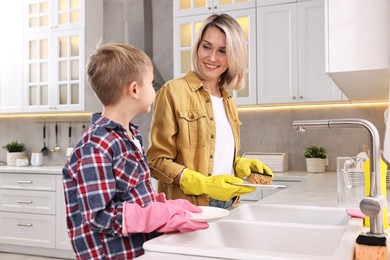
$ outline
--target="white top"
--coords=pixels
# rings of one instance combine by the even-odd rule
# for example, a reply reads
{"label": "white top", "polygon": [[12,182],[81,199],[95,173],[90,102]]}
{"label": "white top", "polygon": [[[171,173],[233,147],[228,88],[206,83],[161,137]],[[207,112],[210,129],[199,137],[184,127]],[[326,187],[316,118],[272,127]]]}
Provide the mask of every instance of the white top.
{"label": "white top", "polygon": [[214,160],[213,175],[226,174],[234,175],[233,172],[234,146],[234,138],[232,130],[226,114],[225,108],[223,102],[223,98],[216,97],[211,95],[213,109],[216,126],[216,140],[214,156]]}

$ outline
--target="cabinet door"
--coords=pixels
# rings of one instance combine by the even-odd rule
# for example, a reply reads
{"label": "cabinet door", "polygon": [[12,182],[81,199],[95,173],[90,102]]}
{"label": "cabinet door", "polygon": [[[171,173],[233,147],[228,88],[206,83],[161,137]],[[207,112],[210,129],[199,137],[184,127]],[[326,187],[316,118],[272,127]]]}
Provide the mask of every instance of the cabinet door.
{"label": "cabinet door", "polygon": [[325,35],[324,12],[324,5],[322,0],[315,0],[298,3],[298,68],[299,102],[305,102],[328,101],[342,101],[342,93],[325,72]]}
{"label": "cabinet door", "polygon": [[56,248],[61,249],[68,250],[72,250],[72,247],[67,233],[66,216],[65,202],[64,191],[62,181],[62,175],[60,176],[56,176],[56,227],[55,231],[56,243]]}
{"label": "cabinet door", "polygon": [[24,27],[26,33],[51,32],[58,30],[79,28],[84,27],[85,21],[84,13],[85,1],[81,0],[24,0]]}
{"label": "cabinet door", "polygon": [[264,6],[277,5],[289,3],[294,3],[298,1],[296,0],[257,0],[257,6]]}
{"label": "cabinet door", "polygon": [[28,112],[42,112],[69,111],[82,110],[84,105],[84,77],[83,68],[85,61],[84,52],[82,51],[84,47],[84,29],[78,30],[70,30],[34,35],[26,35],[25,40],[25,71],[24,84],[27,88],[24,103],[24,110]]}
{"label": "cabinet door", "polygon": [[254,8],[256,4],[256,0],[173,0],[173,7],[174,17],[180,17],[192,15],[198,15],[216,13],[225,12],[249,8]]}
{"label": "cabinet door", "polygon": [[84,105],[84,70],[85,58],[83,50],[84,50],[84,29],[60,32],[59,32],[54,36],[53,61],[53,69],[52,73],[53,77],[53,96],[52,100],[56,103],[54,105],[58,111],[73,111],[82,110]]}
{"label": "cabinet door", "polygon": [[41,34],[37,35],[25,35],[24,56],[24,85],[25,89],[24,104],[24,110],[37,112],[38,111],[44,111],[54,104],[49,104],[49,88],[50,80],[49,78],[51,69],[53,66],[52,61],[50,58],[50,51],[52,43],[51,38],[49,34]]}
{"label": "cabinet door", "polygon": [[203,22],[208,16],[206,15],[202,15],[200,16],[182,17],[178,18],[174,18],[174,29],[173,27],[174,35],[174,72],[174,79],[182,76],[191,69],[191,50],[194,42],[198,33],[199,29]]}
{"label": "cabinet door", "polygon": [[2,34],[2,41],[0,41],[0,113],[15,112],[21,112],[22,108],[22,64],[23,34],[23,24],[21,19],[23,7],[21,1],[12,1],[7,3],[7,7],[0,8],[0,14],[1,20],[0,27]]}
{"label": "cabinet door", "polygon": [[297,12],[296,3],[262,7],[257,7],[257,52],[258,104],[273,103],[289,103],[297,101],[297,31],[296,20]]}
{"label": "cabinet door", "polygon": [[256,16],[255,9],[246,9],[242,10],[229,12],[230,15],[235,18],[242,28],[246,36],[247,43],[248,49],[248,64],[246,76],[246,87],[238,91],[233,91],[232,95],[237,105],[252,105],[256,104],[257,100],[256,74],[257,70],[256,69]]}

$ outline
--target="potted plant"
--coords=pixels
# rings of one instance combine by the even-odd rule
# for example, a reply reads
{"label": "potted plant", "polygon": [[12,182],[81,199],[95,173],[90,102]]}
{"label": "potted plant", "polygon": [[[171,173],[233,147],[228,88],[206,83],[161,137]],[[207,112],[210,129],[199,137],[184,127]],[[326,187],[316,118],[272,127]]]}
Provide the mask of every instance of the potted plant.
{"label": "potted plant", "polygon": [[12,166],[16,165],[16,159],[22,158],[26,158],[25,145],[22,143],[15,140],[13,141],[12,141],[3,146],[3,149],[7,150],[7,165],[11,165]]}
{"label": "potted plant", "polygon": [[327,164],[327,152],[325,148],[321,146],[317,145],[311,145],[307,147],[306,148],[304,154],[306,161],[307,172],[312,172],[316,173],[321,172],[325,172],[325,168]]}

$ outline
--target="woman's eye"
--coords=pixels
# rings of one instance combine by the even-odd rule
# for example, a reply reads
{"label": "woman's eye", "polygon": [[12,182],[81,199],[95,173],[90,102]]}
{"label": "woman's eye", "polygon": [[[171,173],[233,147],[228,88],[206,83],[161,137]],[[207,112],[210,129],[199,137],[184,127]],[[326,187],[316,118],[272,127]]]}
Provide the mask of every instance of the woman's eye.
{"label": "woman's eye", "polygon": [[227,53],[226,52],[226,50],[220,50],[219,52],[223,54]]}
{"label": "woman's eye", "polygon": [[203,48],[207,50],[212,49],[207,45],[203,45]]}

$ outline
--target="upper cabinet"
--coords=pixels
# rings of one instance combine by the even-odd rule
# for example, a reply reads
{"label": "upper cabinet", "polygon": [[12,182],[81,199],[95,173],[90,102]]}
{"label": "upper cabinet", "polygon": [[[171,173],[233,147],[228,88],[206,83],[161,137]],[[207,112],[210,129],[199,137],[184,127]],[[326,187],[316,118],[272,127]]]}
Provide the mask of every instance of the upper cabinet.
{"label": "upper cabinet", "polygon": [[[174,0],[174,6],[184,8],[183,13],[188,13],[195,8],[198,15],[184,16],[181,12],[177,11],[175,13],[173,29],[174,33],[174,78],[182,76],[191,69],[191,50],[197,35],[200,27],[205,19],[213,13],[221,12],[221,10],[230,10],[226,12],[236,19],[244,31],[247,41],[248,47],[248,51],[247,82],[247,86],[238,92],[234,90],[233,95],[237,104],[242,105],[256,103],[256,28],[256,19],[255,8],[250,8],[242,9],[243,6],[254,6],[255,1],[251,0],[243,1],[244,0],[205,1],[196,1]],[[214,8],[210,10],[208,8],[199,8],[201,2],[206,7],[212,2],[217,3],[225,8]],[[235,4],[236,10],[233,9],[233,2]]]}
{"label": "upper cabinet", "polygon": [[23,61],[24,67],[24,101],[24,112],[86,111],[100,109],[95,98],[88,103],[88,98],[94,98],[86,80],[85,71],[86,60],[102,40],[103,30],[103,0],[24,0],[24,57]]}
{"label": "upper cabinet", "polygon": [[247,86],[239,91],[233,91],[233,97],[238,105],[273,104],[281,104],[301,102],[341,101],[347,99],[325,72],[325,41],[324,4],[322,0],[267,0],[247,1],[174,0],[174,77],[180,77],[191,69],[191,49],[199,28],[204,20],[213,13],[225,12],[236,18],[246,33],[248,44],[249,60],[247,70]]}
{"label": "upper cabinet", "polygon": [[322,0],[302,1],[285,1],[290,3],[274,5],[269,5],[269,1],[262,0],[263,5],[257,8],[257,36],[258,56],[257,60],[258,68],[257,78],[258,104],[283,103],[308,102],[331,101],[341,101],[343,97],[342,93],[325,73],[325,40],[324,17],[324,6]]}
{"label": "upper cabinet", "polygon": [[2,39],[0,43],[0,113],[14,113],[22,111],[22,62],[23,36],[23,23],[21,18],[23,14],[23,5],[22,1],[9,1],[7,5],[0,8],[0,26],[2,34]]}
{"label": "upper cabinet", "polygon": [[173,0],[173,7],[174,17],[179,17],[183,16],[196,15],[215,12],[215,13],[228,12],[230,11],[255,7],[256,0]]}
{"label": "upper cabinet", "polygon": [[388,100],[389,94],[389,83],[390,73],[389,69],[390,49],[390,1],[386,0],[367,1],[365,0],[326,0],[326,39],[326,62],[326,71],[352,102],[373,101],[383,101]]}

